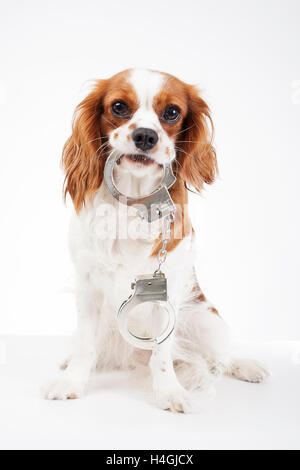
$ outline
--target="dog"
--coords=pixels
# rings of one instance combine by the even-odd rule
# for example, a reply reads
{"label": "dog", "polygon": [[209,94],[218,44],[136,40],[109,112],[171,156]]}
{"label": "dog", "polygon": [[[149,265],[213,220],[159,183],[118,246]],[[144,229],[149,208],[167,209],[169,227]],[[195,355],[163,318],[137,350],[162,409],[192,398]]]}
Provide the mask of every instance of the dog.
{"label": "dog", "polygon": [[[188,215],[188,190],[200,192],[205,184],[213,183],[218,172],[216,154],[213,144],[213,125],[210,110],[196,86],[188,84],[169,74],[146,69],[130,69],[121,72],[108,79],[96,81],[91,92],[77,107],[73,119],[72,132],[63,149],[62,162],[65,173],[64,195],[71,197],[75,210],[70,229],[70,250],[76,273],[76,293],[78,317],[78,327],[73,351],[56,380],[47,387],[46,399],[73,399],[81,397],[86,390],[91,373],[96,367],[130,369],[146,366],[150,372],[154,395],[158,407],[176,412],[189,412],[192,407],[192,392],[213,386],[215,378],[224,373],[249,382],[262,382],[268,375],[267,369],[256,361],[232,357],[230,336],[226,324],[210,301],[206,298],[199,285],[195,267],[195,234]],[[169,297],[176,313],[176,325],[174,333],[152,351],[137,350],[123,339],[118,330],[116,314],[120,305],[128,296],[131,282],[137,274],[153,273],[157,266],[157,256],[161,247],[162,220],[149,223],[140,219],[134,207],[127,214],[126,224],[120,221],[119,214],[122,204],[109,193],[102,178],[106,159],[112,152],[118,157],[114,170],[114,181],[121,193],[128,196],[141,197],[154,191],[162,177],[164,165],[170,163],[177,178],[169,193],[176,206],[175,220],[172,226],[172,235],[167,246],[167,258],[163,268],[168,280]],[[142,311],[132,319],[132,327],[146,336],[162,328],[163,316],[156,306],[144,305]]]}

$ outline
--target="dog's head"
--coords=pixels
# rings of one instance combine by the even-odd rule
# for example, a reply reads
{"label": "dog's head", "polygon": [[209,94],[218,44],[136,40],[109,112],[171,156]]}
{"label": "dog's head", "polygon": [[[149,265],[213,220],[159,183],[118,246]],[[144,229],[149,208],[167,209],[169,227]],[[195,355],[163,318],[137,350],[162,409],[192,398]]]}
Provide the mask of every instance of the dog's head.
{"label": "dog's head", "polygon": [[78,212],[85,202],[101,185],[103,178],[103,171],[106,159],[110,152],[115,151],[119,158],[117,162],[118,179],[122,180],[122,175],[129,174],[142,182],[144,177],[157,179],[165,163],[172,162],[175,174],[188,185],[200,191],[204,183],[212,184],[217,168],[215,152],[212,143],[212,123],[208,106],[200,96],[196,87],[185,83],[168,74],[149,70],[131,69],[120,73],[109,79],[97,81],[92,91],[78,106],[75,112],[71,136],[66,143],[63,150],[63,165],[66,173],[65,194],[69,193]]}

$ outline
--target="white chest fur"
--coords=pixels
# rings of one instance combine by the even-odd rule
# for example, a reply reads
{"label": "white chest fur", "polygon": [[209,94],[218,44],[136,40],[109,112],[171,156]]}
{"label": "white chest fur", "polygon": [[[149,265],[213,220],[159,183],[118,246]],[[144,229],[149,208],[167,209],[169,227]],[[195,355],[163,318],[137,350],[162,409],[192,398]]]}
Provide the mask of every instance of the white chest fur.
{"label": "white chest fur", "polygon": [[[94,198],[92,203],[82,210],[79,216],[73,218],[70,231],[70,246],[72,258],[76,268],[77,274],[80,280],[89,279],[96,290],[100,289],[105,294],[111,292],[112,287],[111,283],[117,284],[118,291],[128,292],[131,283],[138,274],[152,273],[157,268],[157,260],[151,254],[153,243],[161,233],[161,221],[150,224],[146,221],[142,221],[137,214],[136,209],[125,206],[116,201],[107,191],[103,184]],[[167,271],[171,273],[171,278],[176,278],[175,274],[184,268],[187,255],[191,248],[191,240],[188,238],[183,240],[175,250],[169,254],[166,266]],[[176,267],[176,259],[181,261]],[[183,251],[182,256],[178,253]]]}

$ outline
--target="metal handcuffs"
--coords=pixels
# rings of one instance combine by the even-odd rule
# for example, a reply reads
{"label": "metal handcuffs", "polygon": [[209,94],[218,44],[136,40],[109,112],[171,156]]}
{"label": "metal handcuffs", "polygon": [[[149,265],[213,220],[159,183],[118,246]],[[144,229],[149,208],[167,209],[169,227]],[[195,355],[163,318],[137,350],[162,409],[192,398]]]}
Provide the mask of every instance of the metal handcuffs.
{"label": "metal handcuffs", "polygon": [[[169,337],[174,329],[175,323],[175,313],[173,308],[168,299],[167,288],[167,280],[164,274],[160,270],[160,262],[159,267],[152,275],[139,275],[131,285],[133,292],[121,305],[118,311],[117,317],[119,330],[125,340],[137,348],[151,350]],[[175,211],[175,207],[168,190],[176,181],[170,164],[164,165],[164,174],[160,183],[157,189],[147,196],[134,198],[125,196],[119,191],[115,185],[113,175],[113,169],[119,157],[113,153],[107,158],[104,170],[104,181],[109,192],[120,202],[126,205],[136,207],[141,218],[146,220],[150,223],[160,218],[173,217]],[[150,302],[158,305],[166,311],[168,315],[168,323],[164,331],[157,337],[141,337],[132,333],[129,329],[128,324],[129,314],[132,309],[146,302]]]}
{"label": "metal handcuffs", "polygon": [[126,205],[136,207],[142,219],[146,219],[150,223],[175,211],[175,207],[168,191],[169,188],[175,183],[176,179],[174,175],[170,164],[166,164],[164,167],[164,174],[162,179],[158,188],[149,195],[144,197],[139,197],[135,198],[124,195],[119,191],[115,185],[113,177],[113,169],[119,157],[112,154],[107,158],[104,170],[104,180],[107,188],[112,195],[114,197],[122,203]]}

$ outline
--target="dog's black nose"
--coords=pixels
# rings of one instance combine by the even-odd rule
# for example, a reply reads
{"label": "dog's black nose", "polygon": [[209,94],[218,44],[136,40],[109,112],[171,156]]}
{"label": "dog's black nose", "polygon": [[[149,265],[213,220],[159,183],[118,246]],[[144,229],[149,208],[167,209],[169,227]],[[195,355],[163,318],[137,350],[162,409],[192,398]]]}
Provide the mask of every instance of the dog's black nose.
{"label": "dog's black nose", "polygon": [[132,134],[132,138],[134,142],[136,147],[141,150],[144,151],[152,149],[156,144],[158,140],[158,136],[156,132],[153,130],[149,128],[136,128]]}

